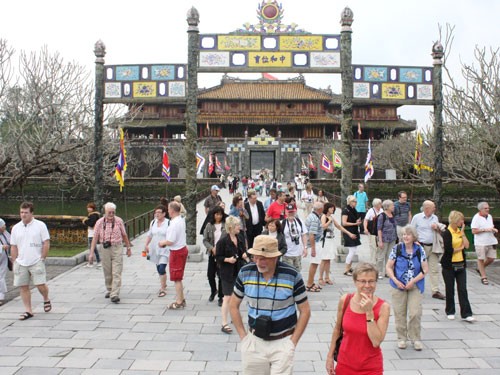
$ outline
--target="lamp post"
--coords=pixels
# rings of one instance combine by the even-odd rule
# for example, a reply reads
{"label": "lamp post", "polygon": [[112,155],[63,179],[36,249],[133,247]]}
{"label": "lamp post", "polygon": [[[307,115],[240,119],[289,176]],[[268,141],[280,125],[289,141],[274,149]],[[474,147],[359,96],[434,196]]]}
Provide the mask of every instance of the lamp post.
{"label": "lamp post", "polygon": [[199,31],[198,27],[199,21],[199,12],[193,7],[187,12],[188,34],[188,72],[187,80],[188,84],[186,110],[186,135],[185,148],[186,170],[185,203],[186,201],[186,239],[188,245],[196,245],[196,194],[197,189],[196,168],[196,156],[197,144],[196,140],[197,134],[197,100],[198,88],[197,79],[199,43]]}
{"label": "lamp post", "polygon": [[102,140],[103,136],[103,110],[104,88],[104,57],[106,53],[106,49],[104,43],[100,40],[95,43],[94,49],[94,53],[96,57],[95,64],[95,102],[94,125],[94,202],[98,210],[102,210],[103,203],[103,170],[104,166],[103,155],[103,144]]}
{"label": "lamp post", "polygon": [[442,81],[442,67],[444,54],[444,50],[442,45],[439,41],[434,43],[432,48],[433,66],[433,84],[434,106],[434,142],[435,146],[434,163],[434,178],[433,197],[436,207],[436,214],[439,218],[441,215],[442,201],[442,185],[443,163],[444,144],[443,143],[443,104]]}
{"label": "lamp post", "polygon": [[353,92],[352,59],[352,30],[351,26],[353,22],[353,13],[351,9],[347,7],[341,12],[341,50],[340,54],[342,89],[342,98],[341,107],[342,117],[341,121],[342,143],[342,151],[343,155],[342,162],[343,166],[341,176],[341,206],[345,208],[346,202],[346,197],[350,194],[352,185],[352,142],[353,136],[352,132]]}

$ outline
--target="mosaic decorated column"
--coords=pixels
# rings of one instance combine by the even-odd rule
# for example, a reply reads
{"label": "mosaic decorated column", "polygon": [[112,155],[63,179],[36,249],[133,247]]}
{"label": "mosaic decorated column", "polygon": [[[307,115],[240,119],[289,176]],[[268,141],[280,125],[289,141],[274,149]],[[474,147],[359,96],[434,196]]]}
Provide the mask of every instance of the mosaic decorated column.
{"label": "mosaic decorated column", "polygon": [[346,198],[351,193],[352,179],[352,144],[353,136],[352,132],[353,100],[352,52],[352,30],[351,26],[353,21],[353,13],[350,8],[346,7],[341,14],[341,37],[340,41],[341,49],[340,56],[342,84],[342,97],[341,108],[342,116],[341,123],[342,145],[342,162],[343,164],[341,178],[341,206],[346,207]]}
{"label": "mosaic decorated column", "polygon": [[199,21],[199,12],[193,7],[187,12],[188,34],[188,83],[186,113],[186,139],[185,143],[186,169],[186,184],[185,197],[187,216],[186,214],[187,245],[196,245],[196,197],[197,181],[196,176],[197,124],[197,98],[198,84],[197,84],[199,45],[199,31],[198,27]]}
{"label": "mosaic decorated column", "polygon": [[95,43],[94,52],[96,57],[95,64],[95,97],[94,132],[94,202],[98,210],[102,210],[104,192],[104,182],[103,171],[104,167],[103,154],[103,144],[102,140],[103,136],[103,117],[104,81],[104,58],[106,51],[104,43],[100,40]]}
{"label": "mosaic decorated column", "polygon": [[444,50],[440,42],[439,41],[434,43],[432,48],[433,66],[433,83],[434,105],[434,142],[435,146],[434,161],[434,184],[433,197],[436,207],[436,214],[439,218],[441,215],[442,201],[442,185],[443,163],[444,144],[443,143],[443,104],[442,81],[442,69]]}

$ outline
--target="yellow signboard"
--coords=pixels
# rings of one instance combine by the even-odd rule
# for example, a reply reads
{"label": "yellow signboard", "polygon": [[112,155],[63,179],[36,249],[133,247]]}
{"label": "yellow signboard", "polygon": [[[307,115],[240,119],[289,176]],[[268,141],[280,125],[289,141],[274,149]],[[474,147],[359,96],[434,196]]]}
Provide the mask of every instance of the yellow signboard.
{"label": "yellow signboard", "polygon": [[156,82],[133,82],[133,96],[139,98],[145,98],[156,97]]}
{"label": "yellow signboard", "polygon": [[317,36],[310,36],[299,35],[295,36],[280,36],[280,51],[323,51],[323,37],[319,35]]}
{"label": "yellow signboard", "polygon": [[290,52],[249,52],[248,59],[248,67],[292,67],[292,57]]}
{"label": "yellow signboard", "polygon": [[382,99],[405,99],[406,97],[405,92],[406,86],[405,84],[391,83],[383,83],[382,86],[382,91],[381,95]]}
{"label": "yellow signboard", "polygon": [[218,49],[222,51],[228,50],[237,51],[243,50],[248,51],[248,50],[257,51],[261,49],[261,40],[260,36],[248,36],[226,35],[218,35]]}

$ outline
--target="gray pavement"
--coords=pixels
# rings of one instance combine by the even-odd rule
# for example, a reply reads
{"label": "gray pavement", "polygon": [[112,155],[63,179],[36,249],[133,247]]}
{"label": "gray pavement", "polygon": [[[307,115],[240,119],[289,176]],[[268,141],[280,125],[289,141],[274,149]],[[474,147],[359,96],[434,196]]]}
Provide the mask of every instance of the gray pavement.
{"label": "gray pavement", "polygon": [[[25,322],[16,320],[23,309],[19,296],[0,308],[0,374],[130,374],[235,375],[240,373],[239,337],[234,333],[229,335],[220,332],[220,311],[216,303],[207,301],[209,289],[206,279],[206,261],[187,264],[185,282],[187,309],[178,311],[167,310],[167,304],[173,300],[173,285],[169,283],[166,298],[157,298],[159,282],[153,265],[139,256],[145,240],[143,235],[134,241],[133,257],[125,259],[121,304],[113,304],[106,299],[102,271],[78,266],[56,277],[48,283],[54,309],[49,313],[43,313],[41,296],[34,289],[33,294],[35,317]],[[460,320],[448,321],[444,312],[444,301],[432,299],[428,290],[423,303],[422,336],[425,348],[421,352],[397,349],[393,317],[383,346],[385,374],[400,374],[411,375],[500,374],[500,286],[494,282],[487,286],[482,285],[475,271],[468,271],[469,296],[477,322],[470,324]],[[334,286],[325,286],[322,292],[309,294],[312,311],[311,320],[296,350],[295,363],[295,374],[325,374],[325,360],[334,324],[338,299],[342,293],[355,290],[352,279],[342,275],[343,264],[333,263]],[[390,287],[385,279],[378,284],[377,294],[390,302]],[[368,259],[367,237],[363,235],[360,259]],[[222,193],[225,202],[230,203],[226,189]],[[204,212],[200,204],[198,208],[200,223]]]}

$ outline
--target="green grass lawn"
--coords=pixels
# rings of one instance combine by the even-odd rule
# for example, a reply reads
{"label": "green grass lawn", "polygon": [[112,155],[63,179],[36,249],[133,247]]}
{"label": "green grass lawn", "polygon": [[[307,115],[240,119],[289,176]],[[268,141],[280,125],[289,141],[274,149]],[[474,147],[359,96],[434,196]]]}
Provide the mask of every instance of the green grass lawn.
{"label": "green grass lawn", "polygon": [[51,243],[49,253],[49,257],[71,257],[80,253],[86,250],[87,246],[84,244],[71,244],[55,243]]}

